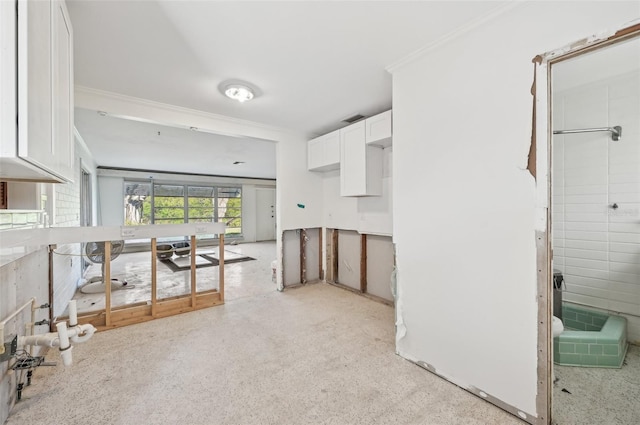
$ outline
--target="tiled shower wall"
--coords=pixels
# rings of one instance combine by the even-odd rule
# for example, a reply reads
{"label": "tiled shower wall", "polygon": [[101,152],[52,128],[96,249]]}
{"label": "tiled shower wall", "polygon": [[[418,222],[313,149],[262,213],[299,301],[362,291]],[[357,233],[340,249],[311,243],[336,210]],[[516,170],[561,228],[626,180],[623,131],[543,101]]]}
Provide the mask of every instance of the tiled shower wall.
{"label": "tiled shower wall", "polygon": [[[553,97],[553,130],[622,126],[622,140],[612,141],[609,133],[587,133],[553,136],[552,194],[553,267],[563,272],[567,288],[563,295],[564,300],[586,305],[621,314],[628,318],[629,341],[640,343],[640,72],[635,72],[557,93]],[[618,205],[617,209],[611,208],[614,203]]]}

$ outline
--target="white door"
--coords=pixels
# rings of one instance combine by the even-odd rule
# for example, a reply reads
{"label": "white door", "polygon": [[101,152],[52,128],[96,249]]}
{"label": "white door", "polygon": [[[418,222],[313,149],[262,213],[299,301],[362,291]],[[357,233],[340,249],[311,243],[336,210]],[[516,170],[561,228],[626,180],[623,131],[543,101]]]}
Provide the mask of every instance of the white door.
{"label": "white door", "polygon": [[275,189],[265,188],[256,188],[256,241],[276,240],[276,194]]}

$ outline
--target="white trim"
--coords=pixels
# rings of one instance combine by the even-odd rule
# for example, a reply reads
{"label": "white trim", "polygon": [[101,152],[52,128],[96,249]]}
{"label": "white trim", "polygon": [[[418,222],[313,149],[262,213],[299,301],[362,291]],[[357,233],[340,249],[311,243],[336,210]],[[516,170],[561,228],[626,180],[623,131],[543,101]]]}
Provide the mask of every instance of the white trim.
{"label": "white trim", "polygon": [[57,227],[21,230],[7,230],[2,232],[2,249],[18,247],[41,246],[53,244],[65,244],[85,242],[154,238],[193,235],[224,234],[226,226],[221,222],[213,223],[167,224],[157,225],[123,226],[65,227]]}
{"label": "white trim", "polygon": [[284,137],[292,135],[309,139],[310,135],[283,128],[276,127],[208,112],[158,102],[82,86],[75,85],[75,95],[76,107],[105,112],[111,116],[138,121],[171,126],[188,129],[195,127],[200,131],[238,137],[251,137],[264,140],[279,141]]}

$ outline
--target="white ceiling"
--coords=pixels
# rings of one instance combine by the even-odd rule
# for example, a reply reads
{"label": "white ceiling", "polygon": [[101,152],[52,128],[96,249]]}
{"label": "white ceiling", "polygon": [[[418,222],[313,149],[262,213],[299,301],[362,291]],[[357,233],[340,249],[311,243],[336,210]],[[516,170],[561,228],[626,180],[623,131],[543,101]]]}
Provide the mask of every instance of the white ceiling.
{"label": "white ceiling", "polygon": [[[491,1],[254,1],[101,1],[67,0],[74,32],[75,85],[107,91],[312,134],[322,134],[346,125],[342,120],[356,114],[368,116],[391,108],[391,77],[385,68],[480,16],[490,12],[504,3]],[[100,165],[121,166],[136,163],[138,168],[199,172],[201,158],[225,158],[206,167],[208,175],[230,173],[228,160],[241,160],[237,147],[239,139],[226,140],[224,147],[211,150],[222,139],[186,130],[160,132],[177,140],[166,144],[153,137],[154,125],[136,122],[122,123],[120,118],[102,117],[78,109],[75,124]],[[258,165],[266,155],[275,163],[275,153],[265,154],[263,145],[240,145],[248,164],[239,175],[273,177],[275,166]],[[218,84],[229,79],[244,80],[258,87],[261,93],[253,101],[242,104],[227,99],[218,91]],[[182,143],[185,149],[176,152],[175,143]]]}
{"label": "white ceiling", "polygon": [[[140,170],[181,172],[197,174],[276,179],[275,142],[247,138],[237,138],[136,121],[108,116],[102,116],[95,112],[86,109],[76,108],[75,114],[76,126],[84,141],[99,141],[99,143],[90,143],[90,150],[101,166]],[[233,162],[243,162],[238,165]]]}

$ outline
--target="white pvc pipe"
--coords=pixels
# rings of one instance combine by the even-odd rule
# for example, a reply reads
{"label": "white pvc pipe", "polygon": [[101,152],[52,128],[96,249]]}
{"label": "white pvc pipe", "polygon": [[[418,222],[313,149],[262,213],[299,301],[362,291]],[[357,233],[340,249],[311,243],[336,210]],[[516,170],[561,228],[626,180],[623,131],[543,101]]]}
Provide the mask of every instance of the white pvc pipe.
{"label": "white pvc pipe", "polygon": [[10,315],[1,321],[0,322],[0,354],[3,354],[5,350],[4,345],[4,328],[7,322],[15,317],[23,310],[30,305],[32,306],[32,323],[33,321],[33,316],[36,303],[35,296],[27,302],[16,310]]}
{"label": "white pvc pipe", "polygon": [[89,324],[84,324],[86,325],[81,325],[77,326],[71,330],[72,335],[70,336],[72,342],[77,343],[82,343],[86,341],[91,338],[96,331],[96,329],[93,325]]}
{"label": "white pvc pipe", "polygon": [[[59,333],[46,333],[32,336],[18,336],[18,346],[36,346],[59,347],[60,345]],[[93,336],[97,329],[92,324],[86,324],[84,325],[79,325],[73,328],[67,328],[66,333],[70,341],[76,343],[81,343],[86,341]]]}
{"label": "white pvc pipe", "polygon": [[69,335],[67,331],[67,329],[66,322],[61,322],[57,324],[56,323],[57,332],[58,330],[59,342],[59,346],[61,350],[65,350],[66,349],[70,346]]}
{"label": "white pvc pipe", "polygon": [[66,322],[61,322],[55,325],[58,331],[59,343],[59,348],[62,359],[65,366],[70,366],[72,362],[72,355],[71,353],[72,347],[70,346],[69,335],[67,331]]}
{"label": "white pvc pipe", "polygon": [[68,305],[69,317],[69,327],[74,327],[78,324],[77,317],[77,311],[76,300],[70,300]]}
{"label": "white pvc pipe", "polygon": [[31,336],[18,336],[18,346],[39,346],[54,347],[59,346],[59,339],[57,333],[48,333]]}

